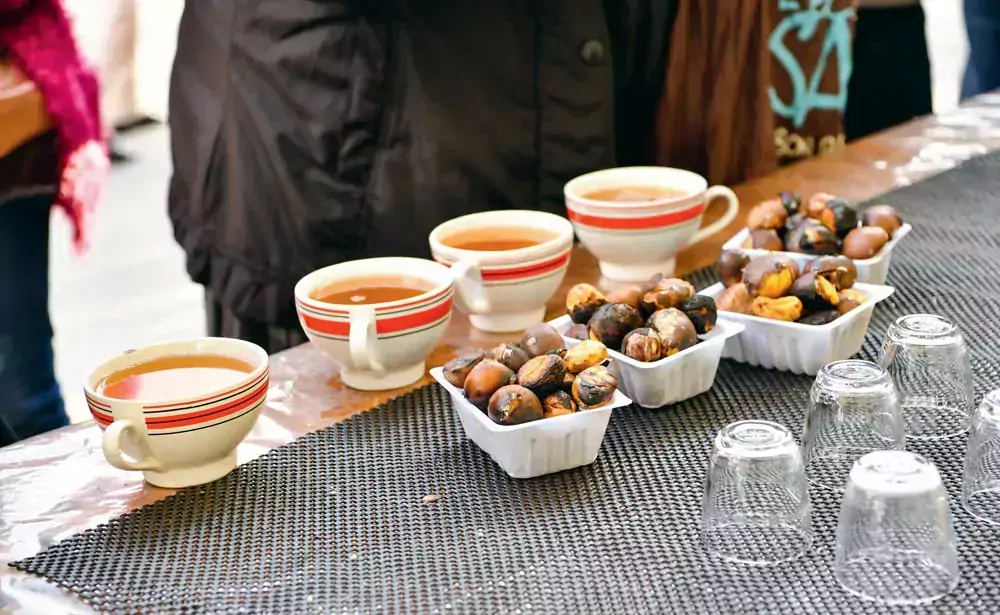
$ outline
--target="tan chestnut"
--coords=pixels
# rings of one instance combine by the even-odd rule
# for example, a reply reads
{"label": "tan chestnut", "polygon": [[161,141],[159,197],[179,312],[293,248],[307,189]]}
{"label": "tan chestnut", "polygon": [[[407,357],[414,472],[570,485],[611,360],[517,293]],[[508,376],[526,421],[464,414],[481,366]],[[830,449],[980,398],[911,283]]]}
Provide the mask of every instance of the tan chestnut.
{"label": "tan chestnut", "polygon": [[752,311],[754,315],[765,318],[790,322],[798,320],[802,314],[803,307],[801,302],[797,297],[789,296],[778,298],[770,298],[762,296],[755,299],[752,307]]}
{"label": "tan chestnut", "polygon": [[853,230],[844,237],[841,251],[843,255],[853,259],[863,260],[874,257],[885,245],[889,240],[889,235],[883,228],[875,226],[863,226]]}
{"label": "tan chestnut", "polygon": [[574,323],[586,324],[597,309],[608,301],[604,294],[591,284],[579,283],[570,288],[566,297],[566,309]]}
{"label": "tan chestnut", "polygon": [[544,418],[548,418],[575,413],[578,409],[577,405],[570,394],[561,390],[548,394],[542,401]]}
{"label": "tan chestnut", "polygon": [[662,278],[648,291],[642,296],[642,308],[648,314],[662,309],[678,307],[696,293],[696,289],[687,281],[676,278]]}
{"label": "tan chestnut", "polygon": [[777,254],[769,254],[752,259],[745,269],[743,276],[743,281],[752,296],[763,296],[771,298],[777,298],[786,295],[799,274],[799,268],[795,261],[786,256]]}
{"label": "tan chestnut", "polygon": [[891,206],[882,204],[883,205],[873,205],[864,210],[862,217],[862,224],[865,226],[876,226],[885,230],[891,239],[902,225],[902,220],[895,208]]}
{"label": "tan chestnut", "polygon": [[456,357],[443,365],[443,374],[446,380],[455,387],[462,388],[464,387],[466,379],[475,366],[481,362],[486,356],[483,352],[476,351]]}
{"label": "tan chestnut", "polygon": [[721,254],[716,264],[716,270],[725,286],[729,287],[742,281],[743,272],[745,268],[750,261],[750,257],[741,251],[731,250],[725,250]]}
{"label": "tan chestnut", "polygon": [[816,271],[823,275],[836,285],[839,291],[853,287],[857,277],[857,267],[850,258],[843,256],[821,256],[807,263],[802,271],[803,275],[812,271]]}
{"label": "tan chestnut", "polygon": [[773,251],[783,251],[784,245],[776,230],[772,229],[753,229],[750,233],[745,243],[745,248]]}
{"label": "tan chestnut", "polygon": [[834,195],[822,192],[813,194],[802,206],[801,213],[810,218],[819,219],[828,202],[836,198]]}
{"label": "tan chestnut", "polygon": [[739,283],[725,289],[716,300],[716,305],[718,310],[742,314],[751,314],[753,300],[745,284]]}
{"label": "tan chestnut", "polygon": [[761,229],[770,229],[775,230],[783,228],[788,214],[780,199],[772,199],[762,202],[756,205],[749,211],[747,223],[748,228],[752,230]]}
{"label": "tan chestnut", "polygon": [[492,394],[489,400],[487,410],[488,416],[495,422],[502,425],[515,425],[538,420],[544,417],[542,405],[537,395],[525,387],[515,384],[503,386]]}
{"label": "tan chestnut", "polygon": [[849,312],[867,301],[867,296],[859,290],[850,289],[839,292],[839,301],[837,305],[837,311],[842,314]]}
{"label": "tan chestnut", "polygon": [[535,357],[551,351],[565,348],[565,344],[559,332],[553,326],[546,323],[540,323],[528,327],[523,335],[519,346],[531,357]]}
{"label": "tan chestnut", "polygon": [[491,359],[483,359],[470,371],[464,382],[464,392],[467,399],[474,405],[485,411],[489,401],[494,392],[504,385],[512,384],[515,380],[515,373],[505,365]]}
{"label": "tan chestnut", "polygon": [[637,286],[627,286],[611,292],[607,294],[608,303],[619,303],[631,306],[636,309],[641,309],[642,289]]}
{"label": "tan chestnut", "polygon": [[608,357],[608,351],[604,344],[598,341],[588,339],[567,350],[564,360],[567,370],[571,373],[575,374],[581,372],[590,367],[603,363]]}

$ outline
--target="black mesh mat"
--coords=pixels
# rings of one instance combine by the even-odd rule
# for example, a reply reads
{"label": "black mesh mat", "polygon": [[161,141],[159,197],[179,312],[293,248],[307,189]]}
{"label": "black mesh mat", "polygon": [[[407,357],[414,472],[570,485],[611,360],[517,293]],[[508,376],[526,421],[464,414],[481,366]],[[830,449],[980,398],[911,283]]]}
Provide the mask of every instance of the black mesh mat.
{"label": "black mesh mat", "polygon": [[[726,423],[754,416],[779,421],[799,433],[811,378],[724,362],[711,392],[667,409],[616,411],[597,462],[592,466],[530,480],[511,480],[464,435],[445,393],[434,385],[275,450],[213,484],[188,490],[71,538],[14,566],[54,580],[100,610],[117,613],[617,613],[897,613],[847,595],[832,579],[833,539],[840,496],[814,488],[816,551],[795,563],[769,568],[740,567],[711,559],[701,547],[698,534],[703,476],[713,436]],[[894,255],[890,280],[897,293],[877,310],[862,356],[874,359],[881,335],[894,316],[920,311],[936,312],[957,319],[972,344],[978,396],[1000,385],[1000,243],[999,234],[1000,156],[989,156],[879,199],[897,205],[916,228]],[[965,437],[938,443],[915,443],[910,447],[936,462],[950,489],[960,544],[962,581],[951,595],[918,613],[1000,613],[1000,537],[993,528],[972,520],[957,503]],[[710,272],[694,275],[700,288],[712,281]],[[429,493],[441,498],[424,504]]]}

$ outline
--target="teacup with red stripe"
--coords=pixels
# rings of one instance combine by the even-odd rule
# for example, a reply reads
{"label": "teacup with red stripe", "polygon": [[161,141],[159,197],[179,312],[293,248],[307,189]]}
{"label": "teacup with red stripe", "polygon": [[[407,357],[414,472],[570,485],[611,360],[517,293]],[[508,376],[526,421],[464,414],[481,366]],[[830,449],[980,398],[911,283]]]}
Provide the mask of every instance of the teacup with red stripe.
{"label": "teacup with red stripe", "polygon": [[[302,278],[295,287],[295,303],[301,326],[312,343],[340,364],[342,381],[348,386],[360,390],[389,390],[413,384],[425,374],[425,360],[445,333],[452,313],[454,289],[451,273],[446,267],[424,258],[387,257],[350,261],[322,268]],[[399,279],[422,293],[406,299],[370,304],[335,304],[317,299],[325,289],[355,282],[365,286],[365,280]]]}
{"label": "teacup with red stripe", "polygon": [[[481,330],[491,332],[508,332],[519,331],[544,320],[546,302],[558,289],[567,271],[573,246],[573,227],[565,218],[548,213],[528,210],[503,210],[477,213],[452,219],[436,227],[428,237],[434,260],[450,267],[454,276],[459,308],[468,314],[472,325]],[[460,240],[467,236],[479,236],[481,241],[465,243]],[[468,249],[456,246],[474,246],[478,249]],[[528,238],[524,242],[516,241],[519,237]]]}
{"label": "teacup with red stripe", "polygon": [[[592,172],[578,177],[565,184],[564,194],[567,211],[579,240],[598,260],[602,275],[613,280],[632,282],[645,281],[657,273],[670,274],[674,271],[676,254],[687,246],[698,242],[726,227],[735,217],[739,209],[739,201],[731,189],[720,186],[709,187],[706,178],[689,171],[664,167],[621,167]],[[668,189],[674,194],[665,194],[662,198],[628,201],[603,201],[588,197],[593,193],[618,188],[626,189],[643,187]],[[707,205],[716,197],[726,199],[728,209],[721,219],[703,228],[699,228]]]}
{"label": "teacup with red stripe", "polygon": [[[269,382],[268,354],[257,345],[240,340],[224,338],[199,338],[159,344],[127,351],[106,361],[92,372],[85,385],[85,396],[92,416],[104,432],[102,443],[104,455],[111,465],[124,470],[142,471],[147,482],[161,487],[178,488],[210,482],[228,474],[237,465],[236,448],[251,430],[265,405]],[[162,359],[200,355],[228,357],[246,365],[252,370],[231,380],[226,387],[186,395],[182,386],[171,399],[124,399],[106,396],[100,386],[108,376],[134,366]]]}

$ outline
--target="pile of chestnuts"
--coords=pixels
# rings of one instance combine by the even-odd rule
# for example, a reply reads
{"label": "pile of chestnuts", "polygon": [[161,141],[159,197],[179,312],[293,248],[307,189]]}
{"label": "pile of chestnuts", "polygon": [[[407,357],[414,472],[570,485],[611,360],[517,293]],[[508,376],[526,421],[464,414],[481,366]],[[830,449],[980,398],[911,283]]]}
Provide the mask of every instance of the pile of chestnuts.
{"label": "pile of chestnuts", "polygon": [[568,337],[599,342],[633,359],[644,362],[653,362],[670,356],[697,344],[701,335],[710,332],[717,322],[716,302],[710,297],[696,294],[694,287],[686,281],[657,274],[642,286],[623,288],[606,295],[592,285],[583,283],[573,286],[566,295],[567,312],[575,324],[565,333]]}
{"label": "pile of chestnuts", "polygon": [[444,377],[450,384],[462,389],[467,400],[485,413],[497,424],[514,425],[601,407],[611,401],[617,388],[617,379],[607,368],[608,352],[603,343],[590,340],[566,350],[563,336],[550,324],[540,323],[527,329],[518,344],[504,343],[488,351],[465,354],[446,363],[443,368]]}
{"label": "pile of chestnuts", "polygon": [[853,288],[858,272],[853,261],[845,256],[819,256],[800,269],[797,263],[786,255],[770,254],[751,258],[739,251],[724,251],[717,264],[717,270],[726,288],[717,298],[718,310],[758,316],[770,319],[814,325],[825,325],[867,301],[866,294]]}
{"label": "pile of chestnuts", "polygon": [[861,260],[874,257],[902,226],[902,219],[894,208],[888,205],[873,205],[859,212],[844,200],[825,193],[816,193],[804,202],[795,194],[783,192],[776,198],[761,202],[752,208],[748,215],[749,236],[742,247],[746,248],[823,255],[840,254],[849,258]]}

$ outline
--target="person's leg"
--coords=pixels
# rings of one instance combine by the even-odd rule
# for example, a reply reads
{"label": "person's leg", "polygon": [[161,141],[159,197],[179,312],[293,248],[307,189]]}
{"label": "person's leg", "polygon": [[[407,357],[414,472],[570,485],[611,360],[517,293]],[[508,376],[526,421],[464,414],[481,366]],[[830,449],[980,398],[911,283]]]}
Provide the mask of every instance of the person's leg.
{"label": "person's leg", "polygon": [[966,28],[969,44],[969,56],[963,81],[961,96],[963,100],[995,89],[1000,88],[1000,0],[964,0],[964,7]]}
{"label": "person's leg", "polygon": [[0,205],[0,446],[69,424],[55,376],[51,326],[48,309],[48,258],[49,214],[53,199],[52,194],[15,199]]}

